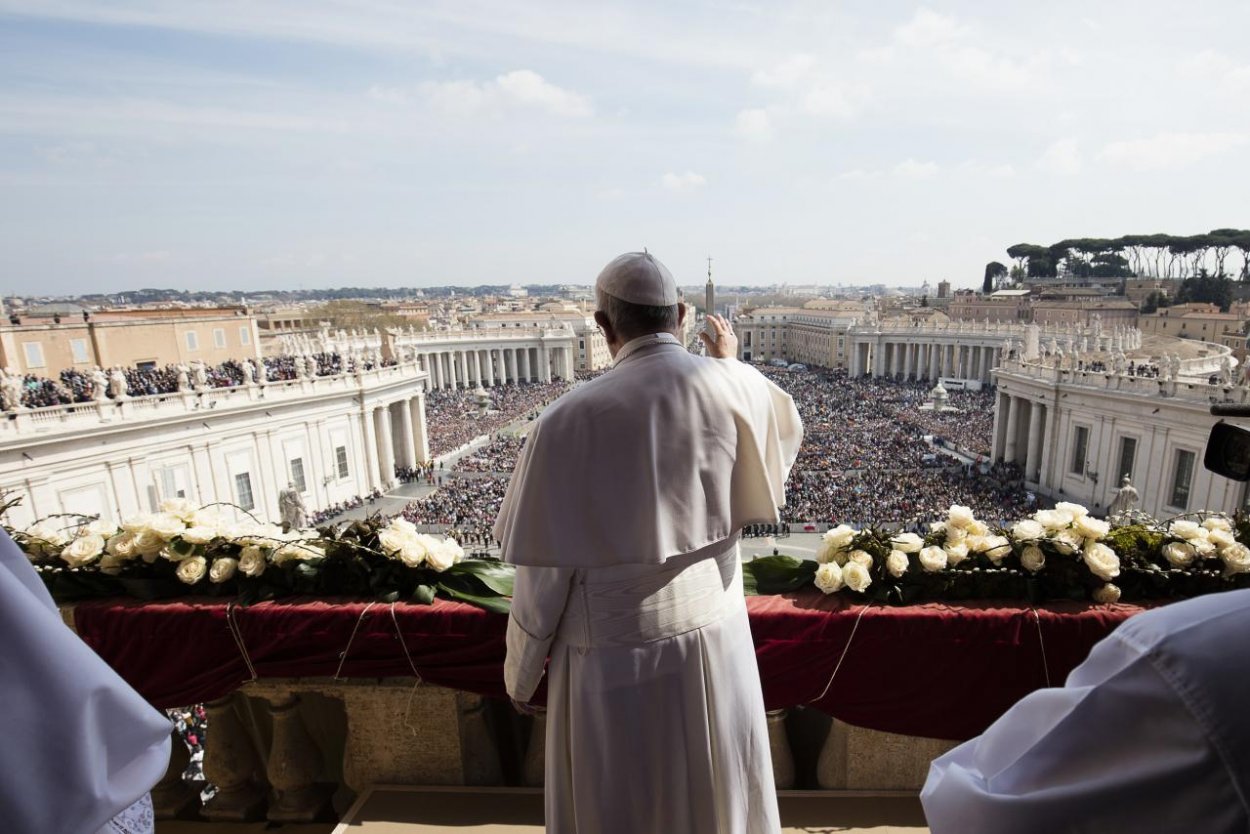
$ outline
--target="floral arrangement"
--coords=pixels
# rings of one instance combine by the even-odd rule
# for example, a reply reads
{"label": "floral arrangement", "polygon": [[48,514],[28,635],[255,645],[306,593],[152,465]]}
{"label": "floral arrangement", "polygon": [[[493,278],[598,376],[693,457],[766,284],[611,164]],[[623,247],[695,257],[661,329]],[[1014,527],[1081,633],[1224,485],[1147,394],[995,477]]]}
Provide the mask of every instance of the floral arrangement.
{"label": "floral arrangement", "polygon": [[1111,604],[1126,596],[1131,599],[1183,597],[1250,586],[1250,524],[1214,514],[1178,518],[1165,523],[1145,522],[1112,528],[1109,522],[1092,517],[1084,506],[1062,501],[1052,509],[1041,510],[1005,529],[995,530],[976,518],[968,507],[952,505],[945,520],[931,524],[927,535],[837,526],[825,533],[814,562],[782,555],[756,559],[745,564],[744,573],[749,593],[784,593],[812,584],[826,594],[844,591],[861,598],[896,604],[937,599],[1024,599],[1035,602],[1056,599],[1090,600]]}
{"label": "floral arrangement", "polygon": [[24,530],[6,529],[29,558],[58,601],[122,595],[151,599],[193,594],[234,595],[243,603],[294,595],[345,595],[429,603],[437,596],[465,601],[490,610],[505,611],[512,591],[513,569],[493,559],[468,559],[456,540],[423,534],[406,519],[353,521],[317,529],[288,530],[250,518],[241,522],[222,511],[223,505],[196,507],[181,499],[163,502],[159,512],[126,518],[121,524],[66,514],[42,519]]}

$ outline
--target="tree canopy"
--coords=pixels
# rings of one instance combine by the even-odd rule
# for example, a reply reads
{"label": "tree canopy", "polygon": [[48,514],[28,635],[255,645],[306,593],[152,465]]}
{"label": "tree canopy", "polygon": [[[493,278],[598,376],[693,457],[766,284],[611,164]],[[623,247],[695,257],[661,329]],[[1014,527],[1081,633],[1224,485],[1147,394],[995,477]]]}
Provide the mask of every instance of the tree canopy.
{"label": "tree canopy", "polygon": [[[1149,234],[1126,235],[1116,238],[1081,238],[1067,239],[1045,246],[1021,242],[1007,248],[1006,253],[1028,277],[1041,278],[1062,276],[1116,278],[1139,277],[1170,278],[1197,278],[1205,272],[1211,277],[1227,277],[1250,283],[1250,229],[1221,228],[1204,234],[1187,235]],[[1230,256],[1235,250],[1241,263],[1229,262]]]}

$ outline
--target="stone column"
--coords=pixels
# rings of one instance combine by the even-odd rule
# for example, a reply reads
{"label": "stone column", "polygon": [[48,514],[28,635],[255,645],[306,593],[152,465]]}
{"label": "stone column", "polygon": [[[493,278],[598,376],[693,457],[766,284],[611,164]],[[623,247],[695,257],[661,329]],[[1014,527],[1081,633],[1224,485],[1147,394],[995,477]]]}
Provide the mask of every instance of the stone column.
{"label": "stone column", "polygon": [[1008,402],[1004,460],[1009,463],[1017,462],[1018,432],[1018,424],[1020,417],[1020,407],[1018,399],[1009,395]]}
{"label": "stone column", "polygon": [[174,819],[182,813],[194,802],[198,805],[199,797],[182,778],[183,773],[189,764],[190,760],[189,752],[186,744],[176,730],[171,730],[171,757],[165,775],[151,791],[155,819]]}
{"label": "stone column", "polygon": [[849,347],[850,360],[849,367],[850,374],[853,379],[860,375],[860,345],[857,343],[851,343]]}
{"label": "stone column", "polygon": [[991,463],[996,463],[1002,458],[1004,450],[1005,418],[1005,397],[1001,394],[995,394],[995,400],[994,419],[991,440]]}
{"label": "stone column", "polygon": [[904,351],[904,362],[903,373],[905,380],[911,377],[913,370],[913,360],[912,353],[915,346],[909,343],[904,343],[903,347]]}
{"label": "stone column", "polygon": [[274,800],[267,811],[267,819],[280,822],[312,822],[326,810],[330,800],[328,787],[314,784],[322,758],[321,752],[313,741],[299,712],[299,696],[293,693],[266,701],[273,731],[267,770],[268,781],[273,789]]}
{"label": "stone column", "polygon": [[473,359],[473,369],[478,387],[484,385],[484,376],[482,371],[481,352],[475,349],[472,353]]}
{"label": "stone column", "polygon": [[515,348],[505,350],[507,361],[507,371],[508,381],[515,384],[519,381],[518,370],[518,360],[517,353]]}
{"label": "stone column", "polygon": [[374,412],[377,435],[379,472],[380,472],[382,489],[386,489],[394,480],[394,447],[389,406],[379,406]]}
{"label": "stone column", "polygon": [[1041,403],[1030,401],[1030,412],[1026,453],[1025,482],[1036,482],[1040,480],[1039,474],[1042,439],[1044,429],[1042,420],[1044,407]]}
{"label": "stone column", "polygon": [[539,381],[545,383],[550,382],[550,352],[545,342],[541,342],[537,352],[537,359],[539,367],[538,372]]}
{"label": "stone column", "polygon": [[520,379],[526,382],[530,382],[532,376],[530,366],[529,354],[530,349],[527,347],[521,349],[519,358],[520,372]]}
{"label": "stone column", "polygon": [[430,460],[430,454],[427,427],[424,408],[424,394],[419,394],[408,402],[411,414],[410,419],[413,425],[413,441],[418,462],[426,462]]}
{"label": "stone column", "polygon": [[485,363],[487,386],[493,388],[495,384],[495,349],[487,349]]}
{"label": "stone column", "polygon": [[399,410],[401,425],[401,440],[402,458],[401,465],[407,467],[415,467],[417,462],[415,441],[411,405],[412,399],[399,402]]}
{"label": "stone column", "polygon": [[941,359],[942,346],[938,343],[934,343],[930,345],[930,380],[936,383],[942,374],[940,365]]}
{"label": "stone column", "polygon": [[375,408],[367,407],[362,413],[362,423],[367,473],[365,487],[369,490],[382,487],[383,483],[379,481],[378,436],[376,425]]}
{"label": "stone column", "polygon": [[265,806],[266,792],[260,785],[262,768],[251,738],[235,708],[236,692],[205,705],[208,724],[212,728],[205,750],[203,768],[206,779],[218,789],[216,795],[203,808],[202,815],[211,821],[250,821],[260,819]]}
{"label": "stone column", "polygon": [[454,352],[449,351],[445,354],[447,365],[449,387],[453,390],[460,388],[456,365]]}

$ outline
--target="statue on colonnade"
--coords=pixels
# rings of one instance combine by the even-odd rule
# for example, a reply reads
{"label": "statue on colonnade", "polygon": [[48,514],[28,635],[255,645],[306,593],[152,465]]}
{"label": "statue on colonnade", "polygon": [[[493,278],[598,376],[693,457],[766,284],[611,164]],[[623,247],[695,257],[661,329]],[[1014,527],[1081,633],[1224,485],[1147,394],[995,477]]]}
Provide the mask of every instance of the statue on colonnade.
{"label": "statue on colonnade", "polygon": [[109,395],[115,399],[122,399],[126,397],[128,388],[124,371],[119,367],[113,367],[109,373]]}
{"label": "statue on colonnade", "polygon": [[192,374],[195,390],[204,390],[208,388],[208,384],[207,371],[204,363],[197,359],[192,366]]}
{"label": "statue on colonnade", "polygon": [[1109,507],[1108,517],[1113,520],[1124,518],[1139,503],[1139,493],[1131,484],[1129,474],[1123,477],[1120,487],[1116,490],[1114,498]]}
{"label": "statue on colonnade", "polygon": [[190,382],[189,369],[185,364],[179,363],[176,367],[176,378],[177,390],[181,392],[186,391],[190,389]]}
{"label": "statue on colonnade", "polygon": [[294,482],[288,482],[287,487],[279,492],[278,500],[280,517],[285,530],[299,529],[307,526],[307,511],[300,493],[295,487]]}
{"label": "statue on colonnade", "polygon": [[24,382],[21,375],[11,368],[0,369],[0,400],[5,411],[15,411],[22,408],[22,396],[24,389]]}
{"label": "statue on colonnade", "polygon": [[90,378],[92,386],[91,396],[94,401],[100,402],[105,400],[107,396],[108,380],[103,370],[98,366],[90,373]]}

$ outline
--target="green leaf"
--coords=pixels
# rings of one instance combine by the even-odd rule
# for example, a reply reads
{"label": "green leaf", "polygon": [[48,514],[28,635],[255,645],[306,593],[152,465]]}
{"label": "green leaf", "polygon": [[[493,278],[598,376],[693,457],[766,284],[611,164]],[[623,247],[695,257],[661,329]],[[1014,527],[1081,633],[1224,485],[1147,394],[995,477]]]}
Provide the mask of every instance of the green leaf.
{"label": "green leaf", "polygon": [[464,592],[440,583],[438,587],[447,597],[468,603],[488,611],[504,614],[508,614],[510,610],[510,600],[504,597],[483,596]]}
{"label": "green leaf", "polygon": [[783,555],[759,557],[743,564],[744,586],[748,573],[755,583],[755,592],[759,594],[779,594],[795,591],[811,583],[817,567],[816,562]]}
{"label": "green leaf", "polygon": [[449,568],[444,574],[473,576],[489,589],[503,596],[512,596],[513,592],[515,576],[515,570],[513,566],[500,561],[492,560],[473,559],[463,561]]}
{"label": "green leaf", "polygon": [[411,602],[427,605],[432,604],[435,598],[435,587],[425,584],[418,584],[411,597]]}

